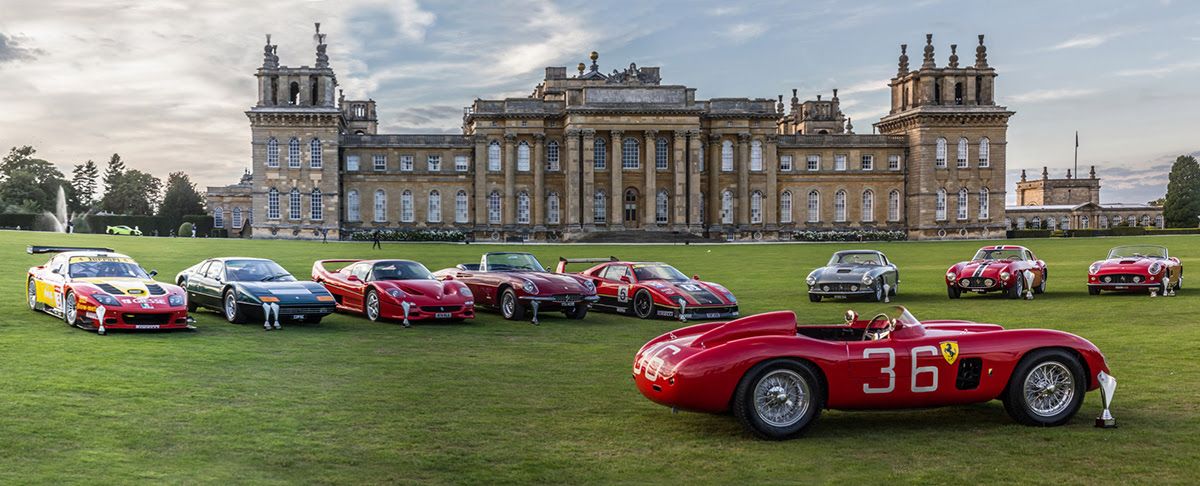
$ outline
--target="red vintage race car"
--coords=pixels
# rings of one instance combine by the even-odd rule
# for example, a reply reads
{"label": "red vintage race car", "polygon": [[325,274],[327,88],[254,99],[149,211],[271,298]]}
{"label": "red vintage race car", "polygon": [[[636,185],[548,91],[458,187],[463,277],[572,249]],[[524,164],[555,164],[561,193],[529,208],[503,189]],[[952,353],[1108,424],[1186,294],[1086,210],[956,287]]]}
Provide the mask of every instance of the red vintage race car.
{"label": "red vintage race car", "polygon": [[[319,260],[312,265],[312,280],[322,284],[333,296],[339,311],[363,314],[373,322],[382,319],[401,320],[407,328],[411,321],[439,320],[458,321],[474,318],[474,297],[469,287],[461,282],[439,280],[422,264],[413,260]],[[338,270],[329,269],[336,263]]]}
{"label": "red vintage race car", "polygon": [[1089,267],[1088,278],[1088,289],[1090,295],[1099,295],[1102,290],[1113,291],[1149,291],[1150,295],[1171,295],[1182,288],[1183,266],[1179,259],[1168,255],[1168,251],[1166,247],[1147,245],[1115,247],[1111,249],[1106,259],[1094,263]]}
{"label": "red vintage race car", "polygon": [[767,439],[789,439],[802,433],[816,421],[822,409],[854,410],[920,408],[984,402],[1001,399],[1009,415],[1020,424],[1051,427],[1067,423],[1079,410],[1086,392],[1103,386],[1104,426],[1112,425],[1108,408],[1116,383],[1101,352],[1089,341],[1066,332],[1036,329],[1004,330],[1001,326],[963,321],[919,321],[903,307],[894,307],[863,318],[849,310],[845,324],[797,327],[794,313],[787,311],[755,315],[728,322],[699,324],[667,333],[647,343],[638,352],[631,368],[638,390],[650,400],[673,408],[710,413],[731,412],[750,432]]}
{"label": "red vintage race car", "polygon": [[520,321],[530,315],[533,323],[538,324],[538,311],[561,311],[570,319],[581,319],[586,316],[589,305],[598,300],[594,283],[589,279],[573,275],[556,274],[548,271],[530,253],[506,252],[491,252],[483,255],[479,264],[461,264],[434,273],[441,280],[457,280],[468,285],[475,296],[477,304],[500,310],[504,319]]}
{"label": "red vintage race car", "polygon": [[188,316],[186,295],[181,287],[152,280],[156,272],[147,272],[131,258],[107,248],[85,248],[30,246],[27,251],[31,254],[55,254],[46,264],[30,268],[27,275],[27,300],[31,310],[42,311],[61,318],[69,325],[96,332],[101,335],[112,329],[142,330],[194,329]]}
{"label": "red vintage race car", "polygon": [[677,318],[683,321],[690,319],[718,319],[738,316],[738,306],[736,298],[727,288],[712,282],[700,281],[697,276],[690,278],[667,263],[620,261],[614,257],[605,259],[571,259],[561,258],[556,268],[556,273],[566,273],[566,266],[571,263],[601,263],[577,274],[594,282],[599,300],[592,305],[593,309],[633,315],[643,319],[654,317]]}
{"label": "red vintage race car", "polygon": [[1031,251],[1024,247],[1012,245],[998,245],[981,247],[970,261],[958,263],[949,268],[945,276],[945,281],[949,298],[956,299],[963,293],[970,292],[982,293],[1002,292],[1012,299],[1023,297],[1031,299],[1033,294],[1040,294],[1045,291],[1048,274],[1045,262],[1037,259]]}

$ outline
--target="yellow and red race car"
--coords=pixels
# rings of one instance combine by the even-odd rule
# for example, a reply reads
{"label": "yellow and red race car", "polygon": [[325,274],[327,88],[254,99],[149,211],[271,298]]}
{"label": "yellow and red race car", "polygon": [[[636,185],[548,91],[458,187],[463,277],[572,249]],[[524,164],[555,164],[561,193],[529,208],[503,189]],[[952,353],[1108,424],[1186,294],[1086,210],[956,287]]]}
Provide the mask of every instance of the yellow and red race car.
{"label": "yellow and red race car", "polygon": [[155,281],[153,277],[157,272],[147,272],[131,258],[107,248],[83,248],[30,246],[27,251],[31,254],[55,254],[46,264],[30,268],[27,278],[27,299],[31,310],[42,311],[61,318],[69,325],[103,334],[112,329],[149,330],[194,329],[188,316],[186,294],[180,287]]}

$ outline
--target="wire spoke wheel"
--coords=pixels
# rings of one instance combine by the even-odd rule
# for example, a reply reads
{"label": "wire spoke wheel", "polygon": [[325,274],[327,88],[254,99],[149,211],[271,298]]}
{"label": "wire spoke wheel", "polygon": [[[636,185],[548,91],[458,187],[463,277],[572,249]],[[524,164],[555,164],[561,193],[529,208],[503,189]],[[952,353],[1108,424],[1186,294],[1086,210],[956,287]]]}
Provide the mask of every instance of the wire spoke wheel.
{"label": "wire spoke wheel", "polygon": [[1038,365],[1027,374],[1023,386],[1025,400],[1031,412],[1042,417],[1052,417],[1062,412],[1070,406],[1075,393],[1075,387],[1074,378],[1070,370],[1063,364],[1056,361],[1048,361]]}
{"label": "wire spoke wheel", "polygon": [[507,318],[511,318],[514,316],[516,303],[514,298],[511,293],[506,292],[503,296],[502,301],[502,311],[503,315]]}
{"label": "wire spoke wheel", "polygon": [[798,373],[789,369],[779,369],[769,373],[759,380],[754,389],[753,400],[755,411],[761,420],[772,427],[787,427],[796,423],[804,417],[810,405],[810,396],[809,383]]}
{"label": "wire spoke wheel", "polygon": [[236,300],[232,292],[227,292],[224,301],[224,309],[226,316],[227,320],[231,321],[235,318],[237,310],[236,304]]}

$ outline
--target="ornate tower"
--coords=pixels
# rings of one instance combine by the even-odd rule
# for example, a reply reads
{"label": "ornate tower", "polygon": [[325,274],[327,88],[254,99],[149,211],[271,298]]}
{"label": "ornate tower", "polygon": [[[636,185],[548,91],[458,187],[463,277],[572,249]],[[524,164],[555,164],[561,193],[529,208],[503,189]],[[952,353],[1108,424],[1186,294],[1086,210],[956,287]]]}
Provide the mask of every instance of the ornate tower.
{"label": "ornate tower", "polygon": [[907,174],[905,212],[911,238],[920,239],[966,237],[1002,237],[1004,233],[1005,177],[1005,149],[1008,118],[1015,113],[995,104],[994,95],[995,70],[988,64],[984,35],[979,35],[973,65],[960,65],[956,45],[952,45],[947,67],[937,67],[931,33],[927,34],[920,69],[909,70],[907,45],[902,45],[897,74],[889,83],[891,90],[891,111],[875,125],[881,134],[907,136],[909,152],[905,167]]}
{"label": "ornate tower", "polygon": [[256,105],[246,112],[251,124],[253,180],[253,237],[320,238],[326,232],[331,239],[338,236],[339,187],[338,182],[339,157],[338,145],[343,121],[342,112],[335,103],[336,78],[326,53],[325,34],[320,34],[318,22],[314,37],[316,48],[314,66],[289,67],[280,65],[276,45],[272,45],[268,34],[262,66],[257,70],[258,96]]}

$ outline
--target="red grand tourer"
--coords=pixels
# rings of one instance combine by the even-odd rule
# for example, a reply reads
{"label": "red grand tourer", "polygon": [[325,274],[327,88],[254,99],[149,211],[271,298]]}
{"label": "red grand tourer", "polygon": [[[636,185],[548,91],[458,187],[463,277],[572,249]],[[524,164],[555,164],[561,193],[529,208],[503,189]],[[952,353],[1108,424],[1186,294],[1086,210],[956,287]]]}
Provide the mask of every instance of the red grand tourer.
{"label": "red grand tourer", "polygon": [[[474,297],[469,287],[461,282],[439,280],[422,264],[409,260],[322,260],[314,263],[312,271],[312,279],[324,285],[334,297],[339,311],[364,314],[370,321],[387,320],[402,320],[406,327],[413,321],[443,320],[458,321],[474,318]],[[330,264],[342,264],[338,270],[330,270]]]}
{"label": "red grand tourer", "polygon": [[1168,255],[1168,251],[1166,247],[1147,245],[1115,247],[1111,249],[1106,259],[1094,263],[1089,267],[1088,278],[1088,289],[1090,295],[1099,295],[1102,291],[1148,291],[1153,295],[1165,295],[1182,289],[1183,267],[1179,259]]}
{"label": "red grand tourer", "polygon": [[1045,262],[1036,258],[1028,248],[1012,245],[997,245],[981,247],[970,261],[958,263],[949,268],[945,276],[945,281],[949,298],[956,299],[963,293],[972,292],[980,293],[1001,292],[1014,299],[1024,296],[1032,299],[1032,294],[1040,294],[1045,291],[1048,274]]}

